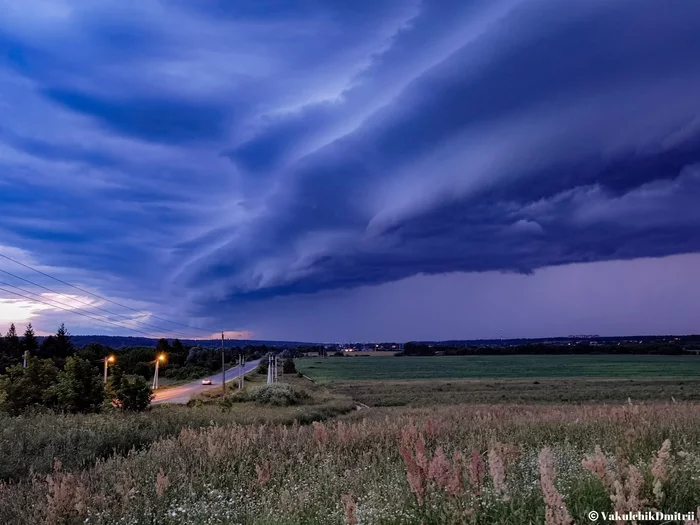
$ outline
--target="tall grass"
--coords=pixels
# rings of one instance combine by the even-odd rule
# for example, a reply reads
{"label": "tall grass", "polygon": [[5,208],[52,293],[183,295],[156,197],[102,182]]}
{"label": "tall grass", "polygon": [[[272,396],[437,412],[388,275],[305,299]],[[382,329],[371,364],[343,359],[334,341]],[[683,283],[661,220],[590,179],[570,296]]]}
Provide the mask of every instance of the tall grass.
{"label": "tall grass", "polygon": [[58,463],[51,474],[18,483],[0,485],[0,523],[27,524],[43,523],[202,524],[246,523],[257,524],[415,524],[474,523],[479,524],[588,523],[588,511],[638,510],[693,511],[700,501],[700,404],[654,404],[643,406],[539,406],[471,405],[423,409],[373,409],[360,411],[334,422],[286,426],[277,424],[214,426],[204,429],[183,429],[177,437],[162,440],[143,450],[99,461],[92,467],[69,473]]}
{"label": "tall grass", "polygon": [[290,424],[294,422],[308,423],[343,414],[356,408],[353,402],[338,396],[328,396],[321,399],[317,398],[304,405],[289,409],[259,406],[248,403],[238,404],[230,409],[222,409],[218,404],[193,407],[177,406],[160,406],[143,413],[123,413],[119,411],[89,415],[72,415],[40,414],[18,417],[0,416],[0,480],[20,480],[32,474],[46,474],[52,471],[55,459],[59,460],[64,471],[83,468],[93,465],[97,460],[107,458],[113,455],[123,455],[133,450],[139,450],[159,440],[177,435],[184,429],[193,429],[215,426],[223,427],[238,424],[256,424],[269,423]]}

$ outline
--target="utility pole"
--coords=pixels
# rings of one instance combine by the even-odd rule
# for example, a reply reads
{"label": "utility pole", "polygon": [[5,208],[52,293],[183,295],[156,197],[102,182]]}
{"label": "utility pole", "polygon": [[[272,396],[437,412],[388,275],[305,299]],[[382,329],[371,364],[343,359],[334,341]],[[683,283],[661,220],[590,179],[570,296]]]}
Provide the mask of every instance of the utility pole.
{"label": "utility pole", "polygon": [[23,368],[26,368],[27,366],[27,360],[29,355],[29,351],[27,350],[26,349],[23,355]]}
{"label": "utility pole", "polygon": [[225,398],[226,391],[225,368],[224,342],[224,333],[222,330],[221,337],[221,348],[222,370],[222,393]]}
{"label": "utility pole", "polygon": [[115,357],[113,356],[106,356],[104,360],[104,381],[105,385],[107,383],[108,367],[109,363],[113,363],[115,361]]}
{"label": "utility pole", "polygon": [[159,360],[160,359],[156,358],[155,365],[155,369],[153,382],[152,387],[153,391],[158,389],[158,380],[159,364]]}
{"label": "utility pole", "polygon": [[165,354],[161,354],[156,357],[155,364],[155,370],[153,384],[152,389],[156,391],[159,387],[159,363],[165,361]]}

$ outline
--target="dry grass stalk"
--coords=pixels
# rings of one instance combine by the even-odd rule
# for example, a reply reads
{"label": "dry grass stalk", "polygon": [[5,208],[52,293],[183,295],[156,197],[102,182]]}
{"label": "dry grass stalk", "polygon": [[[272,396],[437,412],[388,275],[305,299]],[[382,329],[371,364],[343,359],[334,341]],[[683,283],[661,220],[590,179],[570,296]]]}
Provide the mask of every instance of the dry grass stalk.
{"label": "dry grass stalk", "polygon": [[157,474],[156,478],[155,489],[157,497],[160,498],[164,495],[168,488],[169,488],[170,484],[168,477],[161,468]]}
{"label": "dry grass stalk", "polygon": [[671,443],[669,439],[666,439],[663,443],[661,448],[657,453],[653,461],[652,462],[651,471],[653,478],[653,491],[655,498],[657,504],[661,504],[665,496],[663,489],[664,485],[670,480],[670,470],[669,466],[671,454]]}
{"label": "dry grass stalk", "polygon": [[503,501],[509,501],[510,497],[508,493],[508,488],[506,484],[506,473],[505,464],[496,447],[489,449],[488,458],[488,465],[490,474],[493,482],[494,488]]}
{"label": "dry grass stalk", "polygon": [[615,489],[615,476],[610,467],[609,463],[600,446],[596,445],[594,454],[586,456],[582,462],[582,466],[597,476],[604,485],[609,494],[613,493]]}
{"label": "dry grass stalk", "polygon": [[562,496],[555,487],[554,482],[556,475],[553,456],[550,449],[546,446],[539,454],[538,461],[540,476],[540,482],[546,507],[545,512],[545,525],[571,525],[573,521],[563,500]]}
{"label": "dry grass stalk", "polygon": [[472,491],[476,494],[480,494],[484,479],[485,473],[485,466],[480,454],[476,449],[472,449],[472,452],[469,467],[469,478]]}
{"label": "dry grass stalk", "polygon": [[69,473],[65,474],[60,473],[46,476],[47,494],[47,502],[45,520],[46,524],[52,524],[83,517],[87,509],[87,492],[83,486],[78,483],[74,475]]}
{"label": "dry grass stalk", "polygon": [[[424,447],[422,439],[418,439],[414,444],[412,441],[412,434],[405,433],[400,445],[400,452],[405,465],[407,478],[411,490],[416,497],[419,505],[423,505],[426,483],[428,476],[428,463],[424,453]],[[415,454],[412,448],[416,447]]]}
{"label": "dry grass stalk", "polygon": [[270,480],[271,476],[270,471],[270,465],[269,461],[265,461],[262,467],[256,464],[257,482],[258,486],[263,486],[267,484]]}

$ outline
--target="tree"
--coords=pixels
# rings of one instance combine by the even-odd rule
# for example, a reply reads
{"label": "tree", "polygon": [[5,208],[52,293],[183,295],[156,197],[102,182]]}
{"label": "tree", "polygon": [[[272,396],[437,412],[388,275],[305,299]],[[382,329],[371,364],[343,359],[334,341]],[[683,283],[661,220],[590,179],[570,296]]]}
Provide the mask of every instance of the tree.
{"label": "tree", "polygon": [[52,387],[56,384],[58,376],[58,370],[52,361],[30,357],[27,362],[27,367],[23,369],[22,365],[16,365],[8,368],[6,377],[3,382],[3,387],[5,396],[4,405],[8,412],[14,415],[18,415],[30,408],[37,406],[54,407],[56,403],[55,392]]}
{"label": "tree", "polygon": [[148,407],[153,396],[151,388],[144,378],[139,376],[123,376],[121,380],[115,396],[118,403],[122,409],[132,411],[142,411]]}
{"label": "tree", "polygon": [[50,358],[54,356],[55,352],[55,336],[49,335],[42,343],[39,348],[38,352],[38,356],[45,358]]}
{"label": "tree", "polygon": [[172,350],[171,349],[170,345],[167,339],[163,338],[161,338],[157,343],[156,348],[156,352],[157,354],[164,353],[168,353]]}
{"label": "tree", "polygon": [[5,337],[5,344],[7,355],[12,359],[16,360],[21,359],[21,355],[22,353],[21,349],[20,340],[17,334],[16,329],[14,324],[11,325]]}
{"label": "tree", "polygon": [[70,335],[62,322],[57,332],[55,338],[54,357],[61,358],[65,358],[76,353]]}
{"label": "tree", "polygon": [[23,353],[28,352],[32,355],[36,355],[39,347],[38,340],[35,335],[31,322],[27,326],[21,342],[21,349]]}
{"label": "tree", "polygon": [[21,351],[19,338],[16,332],[15,325],[12,324],[5,337],[0,337],[0,374],[4,373],[7,368],[21,362]]}
{"label": "tree", "polygon": [[114,399],[117,397],[117,393],[121,387],[121,384],[124,377],[124,373],[119,365],[113,365],[108,379],[106,388],[108,396]]}
{"label": "tree", "polygon": [[283,365],[283,373],[286,374],[293,374],[297,372],[296,369],[294,361],[292,358],[288,358],[284,360]]}
{"label": "tree", "polygon": [[58,374],[58,381],[52,388],[54,392],[58,408],[62,411],[73,413],[95,413],[100,411],[105,398],[105,391],[102,379],[89,361],[76,357],[67,357],[63,371]]}

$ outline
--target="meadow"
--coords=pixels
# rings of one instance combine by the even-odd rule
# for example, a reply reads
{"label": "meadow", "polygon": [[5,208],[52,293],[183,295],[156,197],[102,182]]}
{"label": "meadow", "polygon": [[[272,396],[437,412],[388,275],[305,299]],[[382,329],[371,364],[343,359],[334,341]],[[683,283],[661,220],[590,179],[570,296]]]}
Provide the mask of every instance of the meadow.
{"label": "meadow", "polygon": [[[347,525],[528,524],[567,525],[606,521],[588,519],[589,512],[637,511],[694,512],[700,504],[700,403],[692,401],[700,391],[700,378],[572,378],[532,376],[527,378],[338,380],[315,383],[293,375],[284,375],[280,385],[266,386],[264,376],[251,375],[242,393],[230,386],[226,401],[217,388],[204,393],[187,406],[161,406],[136,415],[111,412],[89,415],[39,414],[0,419],[0,524],[58,524],[158,524]],[[388,376],[394,363],[418,364],[416,372],[438,373],[445,362],[470,361],[470,357],[393,358],[354,358],[296,359],[297,368],[312,373],[320,368],[303,368],[316,362],[339,374],[371,364]],[[688,358],[644,356],[634,373],[649,372],[652,363],[686,363]],[[592,366],[594,356],[566,356],[580,371]],[[532,370],[550,367],[540,356],[522,356]],[[511,374],[514,359],[493,356],[483,361],[493,368],[500,360]],[[632,364],[637,357],[601,356],[609,362]],[[266,388],[274,395],[264,397],[255,395]],[[689,519],[684,523],[700,525],[700,520]],[[294,402],[283,402],[291,392]]]}
{"label": "meadow", "polygon": [[263,524],[267,525],[328,524],[470,524],[499,525],[590,523],[588,512],[660,510],[668,512],[693,512],[700,501],[700,404],[685,403],[611,406],[537,405],[470,405],[416,409],[374,409],[357,411],[337,420],[306,425],[234,425],[182,430],[179,436],[161,440],[142,450],[104,460],[80,471],[66,472],[58,461],[50,474],[0,486],[0,523],[24,524]]}
{"label": "meadow", "polygon": [[374,407],[408,406],[417,407],[471,403],[587,403],[639,401],[700,401],[700,379],[656,378],[627,379],[591,378],[569,378],[507,379],[443,379],[421,380],[371,380],[335,381],[324,384],[330,391],[338,395],[350,397],[359,403]]}
{"label": "meadow", "polygon": [[316,381],[325,382],[340,380],[399,380],[465,378],[570,378],[578,377],[599,378],[658,378],[663,377],[686,378],[700,378],[700,356],[690,355],[663,356],[659,355],[630,355],[591,354],[587,355],[519,355],[497,356],[446,356],[375,358],[368,356],[336,357],[323,359],[315,358],[296,359],[297,370]]}

